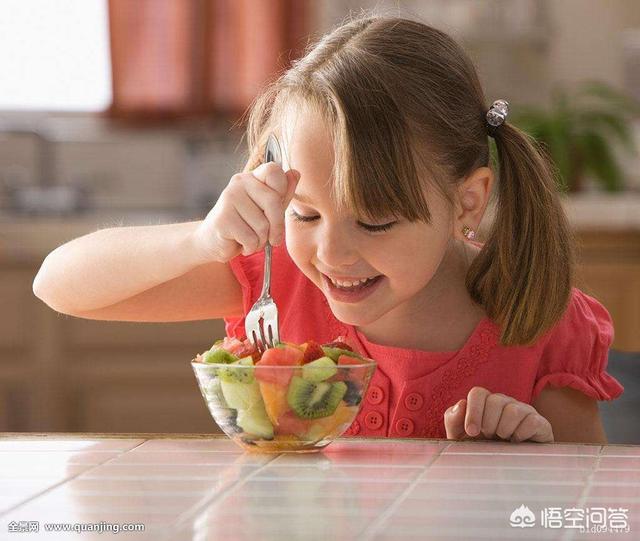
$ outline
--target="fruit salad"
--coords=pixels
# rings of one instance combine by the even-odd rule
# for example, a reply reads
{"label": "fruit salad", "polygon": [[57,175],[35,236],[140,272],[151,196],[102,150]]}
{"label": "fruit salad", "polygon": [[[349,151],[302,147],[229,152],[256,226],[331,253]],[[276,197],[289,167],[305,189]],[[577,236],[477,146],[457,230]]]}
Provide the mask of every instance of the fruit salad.
{"label": "fruit salad", "polygon": [[361,356],[341,339],[321,345],[311,340],[299,345],[283,341],[261,354],[250,341],[227,337],[218,341],[207,351],[198,355],[192,362],[202,394],[214,419],[223,431],[243,447],[252,450],[282,451],[287,450],[319,450],[341,434],[351,425],[360,408],[362,398],[375,368],[375,362]]}

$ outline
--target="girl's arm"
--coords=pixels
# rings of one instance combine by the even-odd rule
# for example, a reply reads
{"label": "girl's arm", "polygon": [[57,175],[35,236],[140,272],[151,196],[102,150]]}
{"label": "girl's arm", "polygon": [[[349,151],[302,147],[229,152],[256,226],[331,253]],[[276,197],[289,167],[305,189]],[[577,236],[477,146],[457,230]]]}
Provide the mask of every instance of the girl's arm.
{"label": "girl's arm", "polygon": [[532,406],[551,423],[556,442],[596,443],[607,444],[607,438],[601,420],[597,401],[581,392],[569,387],[556,388],[548,385],[542,390]]}
{"label": "girl's arm", "polygon": [[184,223],[146,226],[120,227],[105,229],[77,238],[57,248],[46,257],[33,283],[34,294],[55,310],[82,318],[134,321],[179,321],[218,318],[242,314],[242,295],[240,286],[228,264],[204,258],[194,233],[201,221]]}
{"label": "girl's arm", "polygon": [[262,249],[268,240],[274,245],[281,244],[284,236],[284,212],[291,199],[300,175],[291,169],[286,174],[278,163],[268,162],[251,172],[234,175],[213,208],[202,221],[175,224],[109,228],[73,240],[57,248],[47,256],[34,281],[33,288],[35,295],[57,311],[85,318],[133,321],[179,321],[239,316],[243,312],[241,288],[227,262],[241,253],[247,255]]}
{"label": "girl's arm", "polygon": [[446,410],[444,416],[444,421],[448,439],[490,439],[508,440],[512,442],[531,441],[544,443],[561,442],[590,443],[608,443],[600,418],[597,401],[569,387],[556,388],[549,385],[543,389],[532,405],[521,402],[512,397],[499,393],[492,393],[487,389],[477,386],[469,391],[468,395]]}

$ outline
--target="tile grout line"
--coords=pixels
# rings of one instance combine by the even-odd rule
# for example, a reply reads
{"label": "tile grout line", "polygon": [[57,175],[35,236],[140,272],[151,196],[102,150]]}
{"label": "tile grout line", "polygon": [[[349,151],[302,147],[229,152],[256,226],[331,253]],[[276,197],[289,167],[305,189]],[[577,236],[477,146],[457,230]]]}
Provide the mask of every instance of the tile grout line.
{"label": "tile grout line", "polygon": [[396,498],[357,538],[363,540],[372,539],[372,537],[376,532],[395,511],[411,492],[417,484],[429,470],[430,466],[442,455],[444,450],[448,448],[451,444],[450,442],[448,445],[439,451],[436,455],[432,456],[433,460],[423,467],[423,471],[417,475],[415,479],[409,483],[409,486],[399,495]]}
{"label": "tile grout line", "polygon": [[70,477],[66,477],[60,481],[46,488],[45,489],[30,496],[28,498],[0,513],[0,518],[4,518],[8,513],[12,512],[25,505],[32,502],[51,491],[62,486],[68,482],[76,479],[86,473],[94,469],[106,464],[111,460],[115,460],[124,455],[138,446],[135,446],[130,449],[124,450],[123,452],[117,451],[118,455],[110,458],[103,462],[97,464],[87,465],[90,466]]}
{"label": "tile grout line", "polygon": [[[593,477],[598,470],[601,458],[604,452],[605,446],[601,445],[594,465],[584,484],[582,492],[575,505],[576,508],[580,508],[585,502],[592,485]],[[577,533],[577,529],[571,529],[562,536],[561,541],[571,541]]]}
{"label": "tile grout line", "polygon": [[212,504],[229,496],[235,490],[283,455],[282,453],[275,456],[262,465],[258,467],[252,472],[238,480],[224,490],[220,492],[216,488],[212,490],[213,494],[206,494],[201,498],[201,503],[197,504],[192,508],[180,514],[171,526],[167,536],[161,539],[174,539],[170,536],[184,525],[191,518],[195,519]]}
{"label": "tile grout line", "polygon": [[[450,452],[445,454],[448,456],[526,456],[545,457],[549,456],[558,457],[580,457],[593,458],[598,456],[598,454],[575,454],[553,453],[535,454],[537,453],[522,453],[516,452],[510,453],[490,452],[492,453],[482,452],[471,453],[466,452],[462,453]],[[618,454],[613,456],[619,456]]]}

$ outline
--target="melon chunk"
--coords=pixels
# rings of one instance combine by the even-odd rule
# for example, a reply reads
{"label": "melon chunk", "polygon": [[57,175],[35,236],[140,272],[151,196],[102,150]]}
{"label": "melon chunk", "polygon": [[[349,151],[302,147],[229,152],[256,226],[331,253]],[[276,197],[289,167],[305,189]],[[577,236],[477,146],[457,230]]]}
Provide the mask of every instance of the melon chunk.
{"label": "melon chunk", "polygon": [[278,420],[289,407],[287,401],[287,388],[278,384],[267,381],[259,381],[260,390],[268,417],[274,425],[278,425],[279,421]]}

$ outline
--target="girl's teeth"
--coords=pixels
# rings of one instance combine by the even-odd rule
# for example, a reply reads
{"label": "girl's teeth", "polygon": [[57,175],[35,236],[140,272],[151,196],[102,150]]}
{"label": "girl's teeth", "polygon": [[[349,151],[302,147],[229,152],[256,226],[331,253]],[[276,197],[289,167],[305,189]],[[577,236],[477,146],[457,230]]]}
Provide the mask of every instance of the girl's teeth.
{"label": "girl's teeth", "polygon": [[367,279],[358,280],[354,282],[348,282],[350,281],[342,282],[332,279],[331,278],[332,283],[338,287],[349,288],[364,284],[364,283],[369,281],[373,279],[374,278],[365,278]]}

